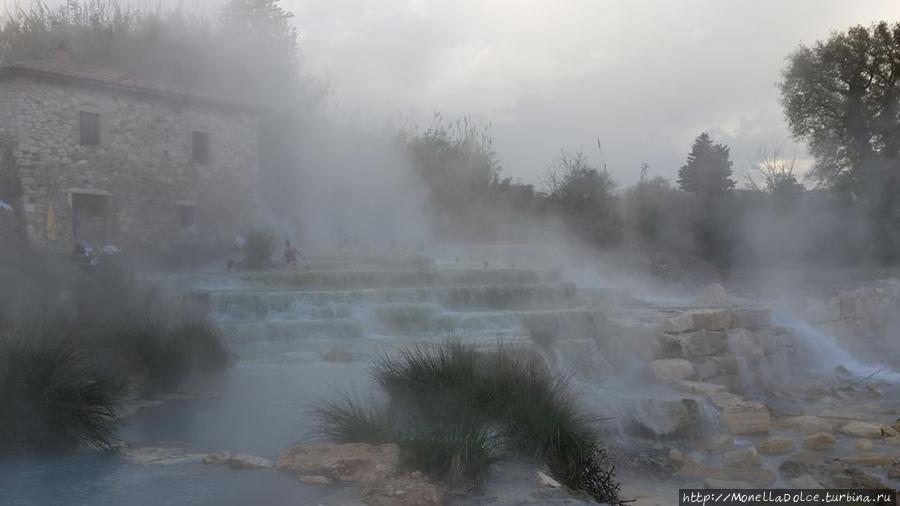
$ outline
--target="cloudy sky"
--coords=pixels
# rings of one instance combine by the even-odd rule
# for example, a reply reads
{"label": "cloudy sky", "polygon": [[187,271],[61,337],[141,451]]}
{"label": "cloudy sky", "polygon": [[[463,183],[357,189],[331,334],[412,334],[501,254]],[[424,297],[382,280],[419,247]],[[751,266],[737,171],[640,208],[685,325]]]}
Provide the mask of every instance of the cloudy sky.
{"label": "cloudy sky", "polygon": [[[342,113],[374,123],[427,125],[436,110],[448,117],[467,115],[490,126],[506,174],[534,183],[561,149],[583,149],[598,163],[602,160],[623,185],[636,181],[642,162],[651,165],[651,175],[673,176],[684,160],[693,138],[703,130],[731,146],[736,173],[746,172],[759,149],[789,143],[785,151],[806,158],[802,144],[793,148],[783,120],[776,87],[786,55],[800,44],[812,42],[851,25],[883,19],[900,21],[900,0],[306,0],[280,0],[295,16],[306,67],[311,74],[326,75],[335,87],[333,102]],[[224,0],[163,0],[163,4],[211,10]],[[29,0],[0,0],[22,4]]]}
{"label": "cloudy sky", "polygon": [[[651,173],[671,177],[683,162],[693,138],[703,130],[731,146],[736,172],[745,172],[760,147],[790,142],[779,106],[777,85],[786,55],[802,43],[809,43],[850,25],[882,19],[900,20],[900,2],[893,0],[693,0],[689,1],[603,0],[281,0],[295,15],[308,70],[327,74],[336,86],[335,99],[342,108],[362,116],[427,123],[436,109],[448,116],[469,115],[492,126],[496,148],[508,174],[533,183],[561,148],[583,149],[599,163],[598,139],[608,168],[623,185],[636,180],[642,163],[650,164]],[[806,156],[801,145],[797,156]]]}

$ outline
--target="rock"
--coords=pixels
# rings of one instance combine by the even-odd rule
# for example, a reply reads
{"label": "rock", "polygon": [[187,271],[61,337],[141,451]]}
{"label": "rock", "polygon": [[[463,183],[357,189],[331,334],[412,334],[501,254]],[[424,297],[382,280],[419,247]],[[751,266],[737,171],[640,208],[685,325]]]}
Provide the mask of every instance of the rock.
{"label": "rock", "polygon": [[681,355],[685,357],[701,357],[725,354],[727,350],[727,345],[724,333],[718,331],[698,330],[698,331],[682,334],[676,337],[680,345],[682,351]]}
{"label": "rock", "polygon": [[119,450],[123,456],[138,464],[147,465],[176,465],[202,462],[206,454],[193,452],[182,448],[163,446],[126,446]]}
{"label": "rock", "polygon": [[716,384],[684,380],[677,383],[678,384],[674,387],[681,392],[708,397],[717,393],[726,391],[725,386]]}
{"label": "rock", "polygon": [[388,478],[396,473],[400,453],[398,445],[388,444],[376,446],[359,443],[353,444],[324,444],[316,446],[306,446],[298,445],[288,448],[280,457],[277,465],[278,469],[300,476],[310,475],[315,476],[323,476],[330,480],[370,483]]}
{"label": "rock", "polygon": [[206,455],[201,461],[205,464],[210,464],[227,465],[234,469],[253,469],[270,468],[274,467],[274,463],[268,459],[247,454],[242,452],[236,453],[232,453],[228,451]]}
{"label": "rock", "polygon": [[541,471],[536,471],[536,480],[539,486],[557,488],[561,488],[562,486],[558,481],[546,474]]}
{"label": "rock", "polygon": [[700,450],[710,453],[720,453],[734,448],[734,439],[732,436],[724,435],[717,435],[708,437],[694,443],[694,447]]}
{"label": "rock", "polygon": [[675,468],[680,468],[686,465],[693,464],[697,464],[683,453],[677,449],[673,448],[669,452],[669,460]]}
{"label": "rock", "polygon": [[733,356],[746,358],[763,355],[763,350],[756,343],[751,332],[745,329],[731,329],[726,332],[727,348]]}
{"label": "rock", "polygon": [[835,488],[850,489],[884,489],[889,488],[877,478],[862,471],[854,468],[850,468],[843,471],[837,471],[832,474],[832,482]]}
{"label": "rock", "polygon": [[666,332],[674,334],[679,334],[695,330],[693,314],[690,312],[683,312],[667,321],[665,326]]}
{"label": "rock", "polygon": [[771,423],[771,418],[768,408],[763,404],[756,402],[744,400],[740,400],[726,405],[722,410],[722,418],[729,433],[733,435],[743,435],[761,433],[768,433]]}
{"label": "rock", "polygon": [[811,415],[803,415],[799,416],[780,418],[775,422],[775,426],[781,429],[794,430],[807,434],[812,434],[822,432],[830,432],[832,429],[832,423],[825,419]]}
{"label": "rock", "polygon": [[751,484],[746,482],[729,480],[707,479],[703,481],[706,489],[745,489],[752,488]]}
{"label": "rock", "polygon": [[805,474],[790,480],[790,483],[793,487],[801,489],[819,489],[823,488],[821,484],[810,475],[809,474]]}
{"label": "rock", "polygon": [[719,356],[717,357],[711,357],[708,359],[715,364],[721,374],[730,375],[738,375],[740,364],[736,356]]}
{"label": "rock", "polygon": [[767,487],[776,482],[777,478],[774,472],[768,469],[759,467],[754,467],[750,468],[735,468],[728,470],[729,479],[747,482],[757,487]]}
{"label": "rock", "polygon": [[816,451],[827,451],[833,448],[836,442],[836,438],[831,433],[825,432],[821,432],[805,436],[803,444],[806,449]]}
{"label": "rock", "polygon": [[700,412],[698,402],[693,399],[667,400],[652,398],[643,399],[627,399],[623,405],[627,413],[628,430],[640,436],[657,438],[688,437],[694,436],[700,424]]}
{"label": "rock", "polygon": [[839,432],[844,435],[855,438],[878,439],[897,436],[897,432],[892,428],[878,424],[858,421],[854,421],[846,424],[839,428]]}
{"label": "rock", "polygon": [[694,363],[696,377],[703,382],[720,374],[719,368],[715,361],[709,359],[705,359]]}
{"label": "rock", "polygon": [[754,447],[747,448],[729,451],[723,454],[722,459],[724,465],[728,468],[744,468],[759,467],[761,464],[761,459],[759,454]]}
{"label": "rock", "polygon": [[854,448],[861,451],[869,451],[874,447],[874,443],[870,440],[866,439],[858,439],[854,444]]}
{"label": "rock", "polygon": [[711,305],[725,305],[729,304],[731,300],[723,286],[719,283],[711,283],[702,287],[699,292],[697,298],[700,302]]}
{"label": "rock", "polygon": [[768,308],[743,308],[732,311],[732,317],[731,328],[757,329],[770,327],[772,324],[772,310]]}
{"label": "rock", "polygon": [[726,310],[706,310],[704,311],[696,311],[692,313],[693,317],[694,327],[699,330],[718,331],[723,331],[728,329],[731,325],[732,316],[730,312]]}
{"label": "rock", "polygon": [[887,471],[887,475],[886,475],[888,479],[896,480],[900,480],[900,465],[894,465]]}
{"label": "rock", "polygon": [[801,460],[796,460],[789,458],[780,464],[778,468],[780,474],[789,480],[809,473],[809,465]]}
{"label": "rock", "polygon": [[302,483],[318,485],[327,485],[333,482],[329,479],[320,475],[303,475],[298,477]]}
{"label": "rock", "polygon": [[416,478],[412,475],[398,476],[381,480],[368,484],[362,493],[363,501],[367,506],[444,506],[444,493],[442,488],[430,481],[419,473]]}
{"label": "rock", "polygon": [[694,374],[694,369],[692,364],[688,360],[675,358],[676,359],[664,359],[651,361],[649,366],[656,378],[665,383],[674,383],[691,378]]}
{"label": "rock", "polygon": [[853,466],[872,467],[889,467],[900,463],[900,455],[896,454],[862,454],[864,455],[848,456],[837,459],[840,463]]}
{"label": "rock", "polygon": [[793,440],[781,437],[772,437],[766,439],[757,445],[756,448],[759,453],[773,455],[789,453],[795,451],[796,445]]}

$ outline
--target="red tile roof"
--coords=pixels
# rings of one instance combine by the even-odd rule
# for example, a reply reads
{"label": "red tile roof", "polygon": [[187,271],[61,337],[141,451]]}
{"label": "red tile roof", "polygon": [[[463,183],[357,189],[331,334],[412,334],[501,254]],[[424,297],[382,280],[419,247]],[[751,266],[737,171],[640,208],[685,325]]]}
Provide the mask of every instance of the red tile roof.
{"label": "red tile roof", "polygon": [[21,73],[42,77],[78,81],[117,88],[124,90],[161,96],[172,99],[203,102],[212,105],[260,110],[258,107],[210,95],[206,93],[200,94],[162,81],[125,73],[112,69],[55,60],[35,60],[15,63],[4,67],[0,67],[0,72]]}

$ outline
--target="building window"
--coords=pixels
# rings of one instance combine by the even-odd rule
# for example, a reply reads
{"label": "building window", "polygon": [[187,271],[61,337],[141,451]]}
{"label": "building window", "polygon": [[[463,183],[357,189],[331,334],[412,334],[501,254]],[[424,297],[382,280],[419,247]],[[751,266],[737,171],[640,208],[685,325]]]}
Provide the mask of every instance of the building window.
{"label": "building window", "polygon": [[192,145],[193,161],[196,163],[205,164],[209,162],[209,136],[208,132],[198,131],[194,131],[192,134]]}
{"label": "building window", "polygon": [[178,215],[181,228],[186,231],[194,231],[196,224],[196,206],[192,203],[178,203]]}
{"label": "building window", "polygon": [[99,145],[100,135],[100,114],[91,112],[81,111],[79,113],[79,127],[80,145],[93,146]]}

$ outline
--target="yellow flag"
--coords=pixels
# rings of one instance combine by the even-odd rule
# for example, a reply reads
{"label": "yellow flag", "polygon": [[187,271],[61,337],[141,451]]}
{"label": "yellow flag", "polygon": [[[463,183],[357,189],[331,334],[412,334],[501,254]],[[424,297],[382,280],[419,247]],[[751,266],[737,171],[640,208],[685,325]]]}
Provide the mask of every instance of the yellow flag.
{"label": "yellow flag", "polygon": [[51,202],[48,207],[47,215],[46,230],[47,238],[51,240],[56,240],[57,236],[57,227],[55,214],[53,205]]}

